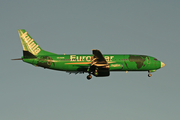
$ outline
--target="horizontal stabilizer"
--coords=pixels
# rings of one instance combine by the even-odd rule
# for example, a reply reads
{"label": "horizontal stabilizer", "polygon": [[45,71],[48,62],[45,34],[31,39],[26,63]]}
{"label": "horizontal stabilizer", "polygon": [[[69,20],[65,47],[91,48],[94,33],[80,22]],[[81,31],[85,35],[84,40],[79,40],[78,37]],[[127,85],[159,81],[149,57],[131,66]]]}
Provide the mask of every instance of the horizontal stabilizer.
{"label": "horizontal stabilizer", "polygon": [[22,58],[18,58],[16,59],[10,59],[13,60],[24,60]]}

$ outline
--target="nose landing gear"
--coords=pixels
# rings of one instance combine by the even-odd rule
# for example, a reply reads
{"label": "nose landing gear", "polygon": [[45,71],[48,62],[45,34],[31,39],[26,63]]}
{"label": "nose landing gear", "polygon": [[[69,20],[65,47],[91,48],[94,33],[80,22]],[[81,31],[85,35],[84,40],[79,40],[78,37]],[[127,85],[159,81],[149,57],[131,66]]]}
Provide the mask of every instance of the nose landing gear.
{"label": "nose landing gear", "polygon": [[148,70],[148,77],[151,77],[152,75]]}
{"label": "nose landing gear", "polygon": [[149,77],[151,77],[153,75],[149,73],[148,76]]}

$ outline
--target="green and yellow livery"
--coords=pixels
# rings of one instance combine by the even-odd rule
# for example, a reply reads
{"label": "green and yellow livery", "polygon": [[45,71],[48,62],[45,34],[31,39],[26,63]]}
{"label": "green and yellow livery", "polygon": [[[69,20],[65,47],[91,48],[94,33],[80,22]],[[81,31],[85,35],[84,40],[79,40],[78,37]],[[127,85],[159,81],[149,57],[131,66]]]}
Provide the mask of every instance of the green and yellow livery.
{"label": "green and yellow livery", "polygon": [[95,49],[92,50],[92,54],[71,54],[67,55],[63,54],[57,54],[46,51],[41,48],[24,29],[20,29],[18,30],[23,49],[23,54],[22,58],[18,59],[12,59],[15,60],[23,60],[24,62],[32,64],[32,65],[50,69],[54,70],[65,71],[71,73],[88,73],[87,80],[91,79],[93,75],[97,77],[101,77],[108,76],[110,75],[110,71],[148,71],[148,76],[151,77],[151,72],[155,72],[156,70],[161,68],[165,66],[166,65],[162,62],[153,57],[145,55],[117,54],[102,54],[99,50]]}

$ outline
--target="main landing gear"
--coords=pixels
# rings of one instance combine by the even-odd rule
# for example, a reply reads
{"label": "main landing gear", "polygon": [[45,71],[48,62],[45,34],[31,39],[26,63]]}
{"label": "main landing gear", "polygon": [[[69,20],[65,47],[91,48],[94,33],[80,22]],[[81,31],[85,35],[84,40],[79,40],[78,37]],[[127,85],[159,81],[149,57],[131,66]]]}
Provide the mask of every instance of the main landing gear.
{"label": "main landing gear", "polygon": [[89,74],[87,77],[88,81],[89,80],[92,78],[91,73],[90,66],[87,70]]}
{"label": "main landing gear", "polygon": [[88,81],[89,80],[93,77],[89,74],[88,76],[87,76]]}
{"label": "main landing gear", "polygon": [[92,66],[88,68],[87,71],[89,74],[87,77],[87,78],[89,81],[92,77],[91,73],[92,75],[92,70],[93,72],[95,68]]}
{"label": "main landing gear", "polygon": [[[89,76],[88,74],[87,78],[89,81],[92,77],[91,73],[92,74],[96,76],[100,75],[99,74],[97,68],[95,68],[90,70],[89,69],[86,71],[89,71]],[[95,69],[95,70],[94,71],[94,69]],[[93,71],[95,72],[92,72]]]}
{"label": "main landing gear", "polygon": [[149,73],[148,76],[149,77],[151,77],[153,75]]}

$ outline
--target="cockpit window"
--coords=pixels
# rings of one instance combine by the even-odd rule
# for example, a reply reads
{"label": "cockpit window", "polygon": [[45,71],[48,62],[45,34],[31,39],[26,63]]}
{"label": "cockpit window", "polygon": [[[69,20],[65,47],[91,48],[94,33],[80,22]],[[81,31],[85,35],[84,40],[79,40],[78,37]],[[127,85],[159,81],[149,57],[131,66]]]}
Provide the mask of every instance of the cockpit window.
{"label": "cockpit window", "polygon": [[153,60],[158,61],[156,58]]}

